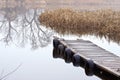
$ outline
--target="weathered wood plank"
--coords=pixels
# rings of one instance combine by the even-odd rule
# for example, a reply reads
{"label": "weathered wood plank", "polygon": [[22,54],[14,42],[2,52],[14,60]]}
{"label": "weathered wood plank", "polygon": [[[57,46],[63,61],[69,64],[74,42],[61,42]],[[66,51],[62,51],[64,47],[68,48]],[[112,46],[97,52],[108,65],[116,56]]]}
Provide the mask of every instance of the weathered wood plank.
{"label": "weathered wood plank", "polygon": [[120,77],[120,57],[119,57],[112,53],[104,49],[89,41],[80,39],[81,40],[69,40],[59,39],[60,43],[64,45],[64,46],[68,48],[75,54],[76,54],[76,53],[80,55],[83,59],[88,60],[90,59],[94,61],[95,64],[98,68],[99,69],[114,75],[118,77],[119,79]]}

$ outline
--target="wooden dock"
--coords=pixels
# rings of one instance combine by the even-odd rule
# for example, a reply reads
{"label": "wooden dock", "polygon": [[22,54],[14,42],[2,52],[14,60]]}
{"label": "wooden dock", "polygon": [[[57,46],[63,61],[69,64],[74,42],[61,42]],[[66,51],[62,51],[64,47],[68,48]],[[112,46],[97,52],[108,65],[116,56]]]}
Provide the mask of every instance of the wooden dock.
{"label": "wooden dock", "polygon": [[120,57],[119,57],[112,53],[100,47],[89,41],[80,39],[78,40],[67,40],[56,38],[53,41],[53,47],[54,45],[53,53],[53,57],[56,58],[61,58],[65,60],[65,62],[69,63],[72,62],[74,66],[80,67],[79,66],[85,69],[85,71],[86,75],[90,76],[95,75],[101,78],[101,79],[108,80],[120,80]]}

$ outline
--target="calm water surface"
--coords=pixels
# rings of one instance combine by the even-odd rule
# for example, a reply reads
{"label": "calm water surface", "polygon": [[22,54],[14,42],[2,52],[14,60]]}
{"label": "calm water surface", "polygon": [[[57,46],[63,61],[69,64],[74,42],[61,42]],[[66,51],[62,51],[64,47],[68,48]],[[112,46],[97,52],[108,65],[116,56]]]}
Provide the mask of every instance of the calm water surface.
{"label": "calm water surface", "polygon": [[[2,80],[6,79],[7,80],[102,80],[95,76],[91,77],[86,76],[83,69],[79,67],[74,67],[71,63],[69,64],[65,63],[64,60],[60,59],[54,59],[52,55],[52,49],[53,51],[52,42],[52,36],[54,35],[68,39],[74,39],[81,38],[87,40],[89,40],[98,45],[104,48],[109,51],[110,51],[119,56],[120,56],[120,47],[117,43],[108,41],[103,38],[102,39],[94,37],[95,36],[84,36],[80,37],[72,35],[69,35],[61,36],[51,30],[44,28],[44,26],[41,26],[39,22],[38,21],[38,16],[46,9],[53,9],[57,7],[68,7],[79,8],[76,6],[72,4],[75,4],[84,7],[85,9],[89,9],[88,7],[92,7],[91,9],[94,9],[102,7],[111,7],[116,9],[120,6],[116,6],[119,4],[117,0],[113,2],[110,2],[110,0],[100,0],[102,1],[96,0],[98,1],[91,0],[88,2],[81,0],[79,1],[83,1],[79,4],[75,2],[67,2],[65,3],[61,0],[60,4],[57,6],[55,5],[55,1],[51,2],[53,1],[36,0],[31,1],[25,0],[16,0],[10,1],[6,0],[0,2],[0,42],[0,71],[0,79]],[[99,3],[99,7],[95,5]],[[60,5],[61,4],[67,4],[65,5]]]}

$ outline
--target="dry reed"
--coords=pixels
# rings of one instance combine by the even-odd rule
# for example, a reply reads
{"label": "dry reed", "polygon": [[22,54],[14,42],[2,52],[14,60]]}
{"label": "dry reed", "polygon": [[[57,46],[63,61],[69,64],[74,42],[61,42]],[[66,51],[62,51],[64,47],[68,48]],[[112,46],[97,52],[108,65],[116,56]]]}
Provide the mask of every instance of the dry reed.
{"label": "dry reed", "polygon": [[39,20],[41,24],[47,26],[45,27],[49,27],[59,33],[64,34],[69,34],[86,35],[94,35],[98,36],[103,37],[103,36],[116,42],[119,42],[120,41],[119,36],[120,38],[120,12],[118,11],[114,11],[110,9],[103,10],[87,11],[78,11],[71,9],[55,9],[57,10],[46,11],[40,15]]}

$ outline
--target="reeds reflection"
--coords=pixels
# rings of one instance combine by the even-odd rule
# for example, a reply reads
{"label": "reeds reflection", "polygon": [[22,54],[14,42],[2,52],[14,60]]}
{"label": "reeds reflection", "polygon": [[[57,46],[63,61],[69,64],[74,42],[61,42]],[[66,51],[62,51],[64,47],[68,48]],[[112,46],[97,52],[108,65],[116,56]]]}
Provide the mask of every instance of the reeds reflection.
{"label": "reeds reflection", "polygon": [[[38,9],[34,8],[32,9],[28,9],[24,6],[22,4],[22,0],[20,2],[21,5],[16,5],[15,7],[15,5],[11,7],[6,5],[7,6],[1,7],[0,12],[1,12],[0,16],[1,14],[0,23],[0,40],[5,42],[6,44],[10,44],[12,42],[18,44],[16,45],[21,44],[19,45],[23,46],[27,43],[30,43],[31,44],[33,49],[40,47],[42,47],[47,46],[51,39],[50,38],[52,34],[53,33],[46,29],[43,29],[38,20],[38,15],[42,13],[43,9]],[[7,4],[7,1],[6,2]]]}
{"label": "reeds reflection", "polygon": [[102,10],[86,11],[76,11],[72,9],[64,8],[66,9],[59,9],[48,11],[45,12],[40,15],[39,21],[44,25],[46,25],[46,27],[49,27],[53,29],[57,32],[61,34],[74,34],[79,36],[84,35],[94,35],[101,38],[104,37],[108,40],[111,41],[113,41],[119,43],[120,41],[120,13],[119,11],[115,11],[110,9]]}

